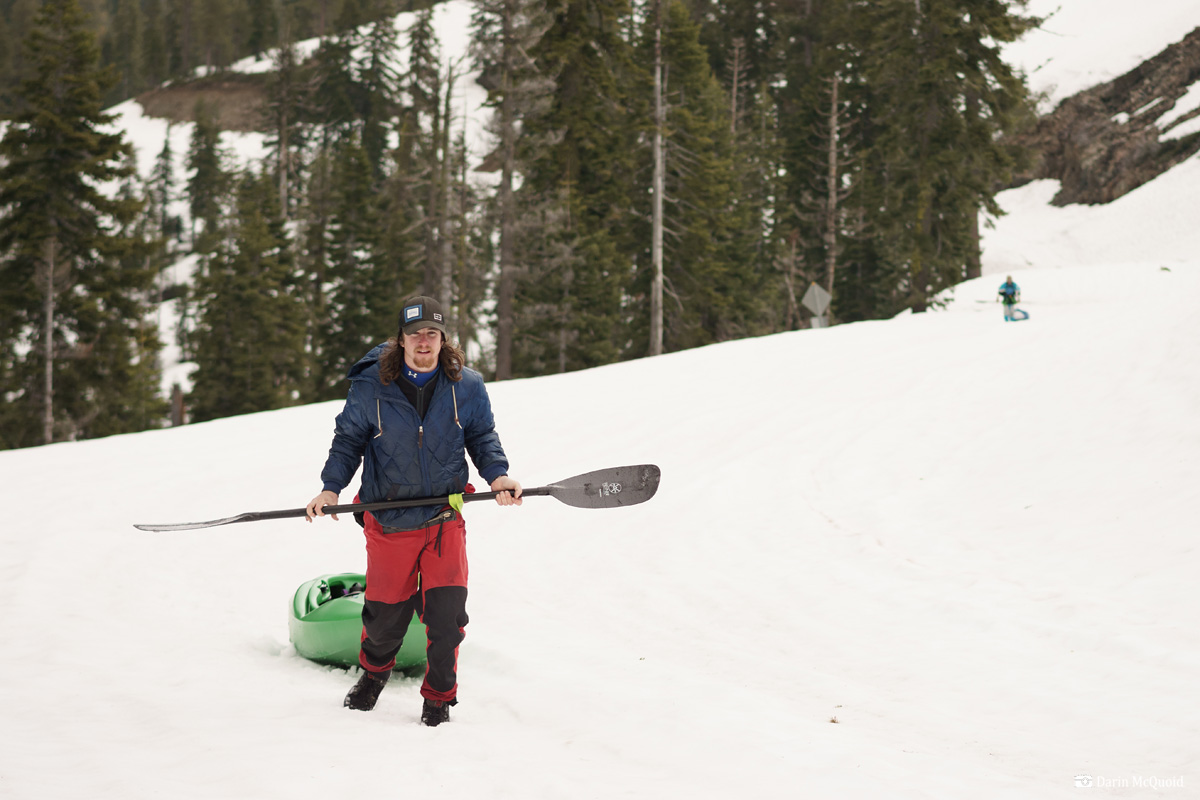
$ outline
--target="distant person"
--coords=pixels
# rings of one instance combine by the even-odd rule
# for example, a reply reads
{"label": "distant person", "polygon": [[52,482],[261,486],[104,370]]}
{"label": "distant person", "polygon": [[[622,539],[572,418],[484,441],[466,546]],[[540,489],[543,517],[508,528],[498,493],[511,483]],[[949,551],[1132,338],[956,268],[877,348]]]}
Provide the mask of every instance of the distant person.
{"label": "distant person", "polygon": [[1016,321],[1028,319],[1028,313],[1023,310],[1016,308],[1016,304],[1020,299],[1020,288],[1012,279],[1010,274],[999,288],[999,298],[1004,307],[1004,321]]}
{"label": "distant person", "polygon": [[[334,437],[321,477],[324,490],[307,504],[307,519],[325,515],[324,506],[334,506],[362,463],[362,484],[355,501],[367,502],[444,496],[471,492],[467,455],[503,506],[521,505],[522,486],[508,475],[508,461],[495,429],[490,401],[480,374],[464,366],[464,352],[446,338],[445,316],[439,301],[420,295],[403,303],[396,337],[375,347],[349,370],[350,386],[345,406],[336,419]],[[467,571],[465,525],[461,512],[447,505],[436,504],[363,513],[367,557],[363,633],[358,662],[364,671],[343,704],[354,710],[371,711],[389,678],[415,610],[427,628],[427,666],[422,688],[422,723],[433,727],[449,720],[449,707],[457,702],[457,656],[466,623]]]}

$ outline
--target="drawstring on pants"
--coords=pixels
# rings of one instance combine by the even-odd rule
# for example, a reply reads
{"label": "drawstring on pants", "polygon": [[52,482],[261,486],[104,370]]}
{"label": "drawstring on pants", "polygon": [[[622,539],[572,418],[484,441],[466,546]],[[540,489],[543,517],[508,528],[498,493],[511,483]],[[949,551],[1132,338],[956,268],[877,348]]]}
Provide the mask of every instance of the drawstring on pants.
{"label": "drawstring on pants", "polygon": [[447,509],[436,517],[438,521],[438,528],[434,544],[434,550],[437,556],[441,558],[442,552],[442,536],[445,522],[454,517],[455,513],[452,509]]}

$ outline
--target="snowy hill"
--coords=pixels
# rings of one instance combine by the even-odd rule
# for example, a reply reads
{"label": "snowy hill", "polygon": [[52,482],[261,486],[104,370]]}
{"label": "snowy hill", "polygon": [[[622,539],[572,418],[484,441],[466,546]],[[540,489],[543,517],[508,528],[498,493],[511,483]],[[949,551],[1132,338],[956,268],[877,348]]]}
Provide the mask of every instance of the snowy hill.
{"label": "snowy hill", "polygon": [[[850,798],[1075,797],[1074,776],[1195,781],[1200,720],[1194,701],[1200,638],[1193,623],[1200,594],[1193,514],[1200,484],[1200,329],[1191,300],[1200,290],[1200,262],[1160,266],[1076,267],[1020,273],[1032,320],[1003,324],[989,277],[962,287],[949,311],[738,342],[575,374],[492,385],[498,423],[518,477],[531,486],[610,464],[659,462],[665,476],[658,497],[642,507],[588,512],[533,497],[521,509],[471,506],[471,621],[461,655],[461,699],[452,724],[431,731],[418,725],[418,681],[394,681],[369,716],[340,708],[354,675],[304,662],[287,643],[286,606],[297,585],[322,573],[362,570],[362,535],[352,521],[276,521],[176,534],[142,534],[131,523],[193,520],[303,504],[316,491],[337,402],[134,435],[0,453],[0,475],[13,501],[0,538],[8,611],[0,621],[5,797],[292,797],[358,791],[469,798],[654,797],[804,796]],[[754,377],[735,388],[720,385],[723,371]]]}
{"label": "snowy hill", "polygon": [[[355,676],[301,660],[287,642],[287,602],[303,580],[364,567],[361,533],[351,519],[266,522],[169,535],[142,533],[132,523],[184,521],[302,505],[316,492],[338,402],[118,437],[0,453],[0,478],[12,501],[0,534],[7,603],[0,625],[0,795],[16,798],[290,798],[328,795],[553,798],[1038,798],[1195,796],[1200,779],[1195,677],[1200,658],[1195,508],[1200,498],[1200,321],[1200,242],[1188,210],[1198,207],[1194,159],[1106,207],[1047,208],[1054,187],[1032,184],[1000,197],[1009,214],[985,235],[985,278],[959,286],[945,311],[737,342],[557,377],[492,384],[490,391],[515,476],[531,487],[599,467],[653,461],[664,470],[660,494],[642,507],[588,512],[533,497],[521,508],[468,507],[472,580],[459,703],[450,726],[419,727],[418,681],[393,680],[372,714],[345,712],[340,703]],[[1004,273],[1020,282],[1030,321],[1006,325],[993,296]]]}

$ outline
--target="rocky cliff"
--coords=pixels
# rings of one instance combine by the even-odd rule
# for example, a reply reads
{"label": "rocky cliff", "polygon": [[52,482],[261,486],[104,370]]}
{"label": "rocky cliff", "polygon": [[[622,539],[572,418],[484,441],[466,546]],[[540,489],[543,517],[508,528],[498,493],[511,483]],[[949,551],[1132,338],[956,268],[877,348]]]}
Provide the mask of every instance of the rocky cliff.
{"label": "rocky cliff", "polygon": [[1062,188],[1054,200],[1055,205],[1107,203],[1150,180],[1200,150],[1200,130],[1192,120],[1200,116],[1200,27],[1121,77],[1079,93],[1061,102],[1054,111],[1041,117],[1035,129],[1022,138],[1036,153],[1033,169],[1018,177],[1014,186],[1039,178],[1059,179]]}

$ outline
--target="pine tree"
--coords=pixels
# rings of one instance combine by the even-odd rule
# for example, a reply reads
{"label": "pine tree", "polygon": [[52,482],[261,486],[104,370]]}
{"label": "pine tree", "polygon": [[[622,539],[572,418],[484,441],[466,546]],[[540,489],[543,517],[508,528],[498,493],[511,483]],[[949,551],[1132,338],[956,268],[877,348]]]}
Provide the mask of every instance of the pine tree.
{"label": "pine tree", "polygon": [[357,118],[357,109],[362,105],[358,97],[360,88],[356,81],[353,58],[356,40],[353,35],[331,37],[323,40],[313,56],[314,88],[312,121],[321,126],[330,141],[335,141],[349,134]]}
{"label": "pine tree", "polygon": [[878,124],[872,147],[887,179],[880,189],[885,213],[876,226],[886,260],[904,270],[896,294],[900,306],[925,311],[939,292],[965,278],[968,263],[978,258],[977,218],[980,209],[999,214],[993,194],[1023,157],[1020,150],[1004,142],[1029,114],[1028,93],[1022,79],[1001,59],[997,43],[1012,42],[1037,21],[1010,11],[1010,5],[987,0],[885,0],[860,7],[865,76],[874,94],[872,113]]}
{"label": "pine tree", "polygon": [[[106,132],[114,118],[102,112],[101,98],[113,80],[111,73],[97,68],[98,50],[76,0],[46,0],[26,43],[31,75],[18,92],[22,110],[7,127],[0,148],[0,281],[5,287],[0,325],[2,392],[7,399],[0,425],[0,442],[9,448],[89,434],[102,410],[119,404],[141,385],[125,371],[104,369],[130,354],[130,328],[144,315],[144,302],[154,275],[121,259],[135,245],[128,230],[141,204],[129,195],[107,196],[104,185],[132,175],[131,152],[120,133]],[[145,419],[106,422],[103,431],[132,430]],[[55,385],[70,388],[70,399],[61,396]]]}
{"label": "pine tree", "polygon": [[320,328],[318,359],[327,381],[325,397],[337,397],[344,392],[344,377],[349,367],[371,347],[387,336],[396,325],[397,297],[390,290],[386,261],[380,258],[377,240],[379,231],[378,212],[369,155],[355,138],[341,144],[335,154],[331,178],[333,212],[328,229],[328,289],[324,320]]}
{"label": "pine tree", "polygon": [[[92,331],[80,338],[87,344],[86,357],[58,383],[60,406],[76,423],[77,438],[94,438],[161,426],[168,415],[168,405],[160,393],[161,373],[159,355],[162,346],[153,302],[158,296],[155,278],[167,263],[163,243],[154,230],[156,222],[147,203],[135,217],[122,223],[116,232],[113,256],[98,265],[104,276],[76,316],[81,330]],[[143,206],[140,199],[146,192],[139,179],[131,178],[123,182],[117,198],[133,207]],[[116,383],[123,387],[119,393],[97,391],[95,387]],[[131,154],[128,165],[132,171],[134,161]]]}
{"label": "pine tree", "polygon": [[274,0],[247,0],[246,5],[249,22],[246,44],[249,53],[257,57],[277,43],[279,30],[279,21],[276,14],[276,6]]}
{"label": "pine tree", "polygon": [[[416,14],[408,32],[410,55],[404,85],[410,102],[402,111],[397,169],[407,176],[412,216],[419,227],[421,250],[418,259],[423,271],[419,286],[421,292],[432,295],[441,294],[444,274],[440,244],[442,212],[444,208],[442,185],[445,127],[442,103],[444,84],[439,44],[433,24],[432,9],[424,9]],[[452,303],[454,298],[444,298],[443,303]]]}
{"label": "pine tree", "polygon": [[140,0],[117,0],[116,10],[113,21],[113,26],[109,34],[111,58],[107,62],[114,65],[119,79],[107,96],[111,104],[137,94],[144,88],[144,52],[143,37],[145,25]]}
{"label": "pine tree", "polygon": [[154,87],[164,83],[170,75],[170,53],[167,23],[163,0],[145,0],[143,19],[141,72],[145,86]]}
{"label": "pine tree", "polygon": [[[748,304],[744,292],[752,291],[753,280],[747,280],[751,254],[729,246],[743,229],[754,227],[747,208],[738,204],[735,189],[738,177],[734,164],[736,155],[727,99],[710,68],[707,53],[699,42],[699,30],[679,0],[664,3],[661,38],[665,111],[664,159],[665,163],[663,272],[664,276],[664,350],[677,350],[727,339],[744,330],[739,307]],[[641,64],[653,64],[654,18],[648,20],[639,54]],[[635,305],[635,331],[645,330],[649,316],[644,302]],[[636,297],[646,297],[650,270],[641,268]],[[641,218],[650,219],[648,199],[638,203]],[[646,159],[637,174],[649,175],[653,167],[644,149]],[[650,110],[642,112],[648,131],[652,129]],[[641,242],[651,241],[644,227],[639,228]],[[641,96],[649,100],[652,94],[647,83]],[[651,263],[644,251],[639,264]],[[633,353],[645,353],[644,345],[633,349]],[[635,340],[650,341],[635,333]]]}
{"label": "pine tree", "polygon": [[312,117],[312,100],[315,84],[310,68],[301,64],[295,44],[288,38],[272,55],[274,70],[267,86],[268,101],[266,113],[271,129],[267,144],[277,181],[281,211],[286,219],[291,217],[293,206],[297,204],[302,187],[303,158],[311,132],[311,126],[305,122]]}
{"label": "pine tree", "polygon": [[170,43],[170,71],[172,75],[181,75],[190,76],[197,65],[197,7],[200,0],[179,0],[169,6],[170,10],[167,28]]}
{"label": "pine tree", "polygon": [[499,381],[513,376],[514,299],[519,268],[516,255],[520,212],[514,188],[520,169],[518,161],[518,142],[521,122],[553,88],[553,83],[540,75],[529,53],[545,33],[551,22],[542,0],[485,0],[478,4],[472,23],[472,53],[480,73],[479,83],[488,91],[488,105],[494,110],[489,129],[497,141],[497,147],[480,169],[501,173],[495,201],[499,232],[496,285],[495,374]]}
{"label": "pine tree", "polygon": [[234,32],[238,27],[233,24],[234,12],[231,0],[197,0],[195,6],[196,11],[195,22],[196,42],[202,63],[209,73],[227,66],[231,62],[235,48],[234,41]]}
{"label": "pine tree", "polygon": [[491,239],[495,232],[491,225],[487,205],[487,195],[468,179],[469,157],[465,127],[463,125],[452,149],[453,197],[453,259],[457,302],[456,333],[458,343],[467,353],[473,367],[484,373],[494,369],[494,362],[481,349],[485,340],[492,338],[483,334],[483,313],[488,300],[494,255]]}
{"label": "pine tree", "polygon": [[7,50],[5,80],[0,86],[0,100],[4,118],[10,118],[20,111],[20,87],[30,76],[31,65],[28,61],[24,44],[33,29],[40,6],[39,0],[16,0],[6,14],[7,26],[6,34]]}
{"label": "pine tree", "polygon": [[168,124],[163,146],[156,158],[149,180],[148,191],[148,199],[154,225],[154,236],[167,240],[175,239],[181,231],[179,220],[170,214],[170,204],[177,199],[176,194],[175,160],[171,144],[171,125]]}
{"label": "pine tree", "polygon": [[547,6],[554,21],[531,52],[540,74],[555,79],[555,89],[544,106],[526,117],[523,128],[529,136],[524,146],[540,141],[537,151],[528,150],[520,193],[532,219],[540,206],[557,231],[556,241],[541,241],[542,263],[527,262],[530,270],[517,286],[514,306],[521,308],[514,329],[513,374],[581,369],[621,359],[630,344],[622,306],[632,274],[631,215],[636,132],[629,121],[629,95],[634,79],[630,43],[623,37],[631,10],[625,0],[556,0]]}
{"label": "pine tree", "polygon": [[[230,180],[224,166],[226,157],[220,145],[220,128],[204,103],[198,102],[194,111],[195,122],[186,160],[186,167],[190,174],[187,183],[193,247],[200,252],[206,252],[214,248],[222,211],[222,201],[228,192]],[[197,223],[201,224],[201,232],[197,234]]]}
{"label": "pine tree", "polygon": [[303,402],[311,402],[332,398],[328,393],[329,371],[324,368],[325,358],[323,341],[329,318],[329,302],[327,289],[332,279],[329,242],[335,207],[332,180],[331,154],[325,145],[316,149],[307,171],[307,181],[298,213],[300,247],[297,253],[298,271],[303,277],[300,292],[304,298],[306,347],[316,368],[306,379],[302,394]]}
{"label": "pine tree", "polygon": [[376,21],[368,27],[362,43],[362,56],[357,65],[357,81],[362,87],[359,95],[362,105],[357,111],[361,122],[361,142],[370,163],[375,181],[380,181],[386,173],[385,155],[389,145],[390,125],[400,106],[398,95],[400,79],[394,68],[399,48],[397,31],[390,13],[390,3],[382,2],[375,8]]}
{"label": "pine tree", "polygon": [[245,174],[238,182],[235,221],[229,237],[207,264],[196,284],[199,310],[196,330],[193,334],[196,367],[189,404],[193,420],[198,421],[289,406],[298,402],[305,369],[304,340],[304,309],[292,275],[289,239],[279,213],[274,182],[270,175]]}

